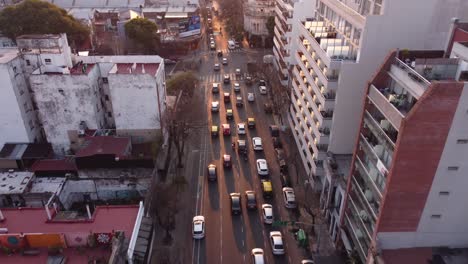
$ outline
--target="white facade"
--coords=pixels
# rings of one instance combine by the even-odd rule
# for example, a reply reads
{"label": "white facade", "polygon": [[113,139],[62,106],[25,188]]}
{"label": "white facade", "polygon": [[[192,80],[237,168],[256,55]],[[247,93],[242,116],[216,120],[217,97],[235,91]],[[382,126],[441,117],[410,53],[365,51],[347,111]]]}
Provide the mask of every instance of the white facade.
{"label": "white facade", "polygon": [[27,82],[24,75],[20,57],[18,55],[18,49],[0,49],[0,79],[2,84],[0,88],[0,148],[7,142],[21,142],[30,143],[41,140],[41,131],[35,110],[33,104]]}
{"label": "white facade", "polygon": [[[0,142],[2,146],[6,142],[27,142],[42,141],[41,132],[46,140],[53,145],[56,154],[66,154],[70,148],[70,143],[76,143],[81,122],[89,129],[117,129],[117,134],[124,136],[137,136],[139,142],[147,142],[161,127],[161,115],[164,111],[166,98],[163,59],[158,56],[107,56],[93,57],[72,55],[66,39],[66,34],[60,35],[31,35],[18,38],[18,50],[0,50],[4,55],[0,61],[0,77],[3,81],[1,102],[0,131]],[[116,74],[111,70],[119,64],[145,64],[147,68],[141,74]]]}
{"label": "white facade", "polygon": [[449,2],[434,0],[420,0],[408,1],[404,0],[384,1],[380,6],[379,1],[363,2],[359,5],[352,4],[349,8],[341,4],[353,1],[322,0],[317,2],[317,12],[306,20],[299,21],[299,33],[293,37],[299,47],[290,53],[297,63],[293,70],[292,83],[293,91],[290,124],[297,131],[295,135],[305,167],[318,189],[322,188],[324,181],[323,162],[326,158],[327,151],[337,154],[350,154],[354,149],[366,84],[390,49],[398,48],[419,49],[443,49],[447,38],[450,19],[455,16],[466,17],[468,13],[468,3],[462,0]]}
{"label": "white facade", "polygon": [[268,18],[275,15],[274,9],[275,9],[275,0],[249,0],[244,3],[244,30],[248,32],[253,35],[268,36],[269,33],[266,25]]}

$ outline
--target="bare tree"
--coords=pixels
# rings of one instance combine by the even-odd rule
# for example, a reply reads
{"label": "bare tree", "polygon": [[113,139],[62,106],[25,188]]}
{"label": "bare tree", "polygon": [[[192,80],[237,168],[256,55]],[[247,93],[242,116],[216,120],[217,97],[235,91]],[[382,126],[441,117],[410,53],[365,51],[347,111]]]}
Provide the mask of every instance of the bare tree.
{"label": "bare tree", "polygon": [[176,191],[174,185],[170,185],[158,184],[155,188],[155,192],[152,194],[154,197],[151,204],[151,216],[156,219],[158,224],[164,229],[166,233],[163,242],[166,244],[171,244],[173,237],[172,239],[171,231],[175,229],[176,221],[175,217],[178,211],[177,202],[177,197],[173,195]]}

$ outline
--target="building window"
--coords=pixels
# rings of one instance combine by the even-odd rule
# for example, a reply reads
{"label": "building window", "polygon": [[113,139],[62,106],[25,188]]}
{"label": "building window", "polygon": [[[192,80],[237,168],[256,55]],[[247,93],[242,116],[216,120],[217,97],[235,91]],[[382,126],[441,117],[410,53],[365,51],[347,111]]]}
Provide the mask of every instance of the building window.
{"label": "building window", "polygon": [[64,94],[64,90],[62,89],[58,89],[58,91],[59,93]]}
{"label": "building window", "polygon": [[440,219],[441,218],[441,214],[434,214],[430,216],[432,217],[430,218],[435,219]]}
{"label": "building window", "polygon": [[29,66],[31,65],[30,60],[26,60],[26,65]]}
{"label": "building window", "polygon": [[109,118],[112,118],[112,114],[113,113],[109,112],[107,114]]}
{"label": "building window", "polygon": [[50,65],[51,63],[51,59],[45,59],[45,63],[46,65]]}
{"label": "building window", "polygon": [[107,95],[105,95],[105,100],[108,101],[109,101],[109,96]]}
{"label": "building window", "polygon": [[448,169],[450,171],[457,171],[459,167],[457,166],[449,166]]}
{"label": "building window", "polygon": [[103,77],[102,79],[103,83],[107,84],[108,82],[108,78],[107,77]]}
{"label": "building window", "polygon": [[457,142],[457,144],[468,144],[468,139],[458,139]]}
{"label": "building window", "polygon": [[17,66],[13,67],[13,71],[15,75],[17,72],[17,67],[15,67]]}
{"label": "building window", "polygon": [[443,196],[447,196],[451,193],[447,191],[442,191],[438,193],[440,194],[438,195]]}

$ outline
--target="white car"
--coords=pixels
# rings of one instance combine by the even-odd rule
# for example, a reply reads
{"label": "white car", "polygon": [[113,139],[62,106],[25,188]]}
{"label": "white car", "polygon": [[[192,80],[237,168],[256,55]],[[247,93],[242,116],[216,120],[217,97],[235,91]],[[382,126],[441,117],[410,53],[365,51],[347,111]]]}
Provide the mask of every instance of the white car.
{"label": "white car", "polygon": [[235,72],[236,76],[240,76],[241,74],[241,70],[238,68],[236,68]]}
{"label": "white car", "polygon": [[204,216],[202,216],[198,215],[200,216],[195,216],[193,219],[192,230],[193,238],[196,239],[200,239],[204,238],[205,234],[205,220]]}
{"label": "white car", "polygon": [[255,248],[251,250],[252,256],[252,263],[255,264],[264,264],[265,262],[264,257],[264,253],[263,249],[259,248]]}
{"label": "white car", "polygon": [[314,264],[315,262],[314,261],[309,259],[304,259],[306,260],[302,260],[301,263],[302,264]]}
{"label": "white car", "polygon": [[262,204],[262,214],[263,222],[266,224],[272,224],[273,222],[273,209],[271,204]]}
{"label": "white car", "polygon": [[223,65],[227,65],[228,63],[228,62],[227,58],[222,58],[222,63]]}
{"label": "white car", "polygon": [[288,208],[292,209],[297,207],[296,201],[295,194],[293,189],[289,187],[285,187],[282,189],[283,193],[283,198],[285,203],[285,207]]}
{"label": "white car", "polygon": [[236,92],[240,92],[240,84],[237,82],[235,82],[234,85],[234,91]]}
{"label": "white car", "polygon": [[241,123],[237,124],[237,134],[240,135],[244,135],[246,134],[245,125],[244,123]]}
{"label": "white car", "polygon": [[267,90],[266,86],[259,86],[259,88],[260,94],[265,95],[267,94]]}
{"label": "white car", "polygon": [[284,255],[285,253],[285,251],[282,236],[280,231],[273,231],[271,232],[270,233],[270,244],[272,248],[272,251],[274,255]]}
{"label": "white car", "polygon": [[255,151],[259,151],[263,150],[262,141],[263,140],[259,137],[253,137],[252,140],[253,148]]}
{"label": "white car", "polygon": [[211,111],[214,112],[218,112],[219,110],[219,102],[217,101],[213,101],[211,104]]}
{"label": "white car", "polygon": [[211,42],[210,45],[210,49],[215,50],[216,49],[216,45],[215,42]]}
{"label": "white car", "polygon": [[248,93],[248,94],[247,98],[249,102],[254,102],[255,100],[255,98],[254,93]]}
{"label": "white car", "polygon": [[257,161],[256,162],[258,175],[268,175],[269,173],[267,163],[268,162],[264,159],[257,159]]}

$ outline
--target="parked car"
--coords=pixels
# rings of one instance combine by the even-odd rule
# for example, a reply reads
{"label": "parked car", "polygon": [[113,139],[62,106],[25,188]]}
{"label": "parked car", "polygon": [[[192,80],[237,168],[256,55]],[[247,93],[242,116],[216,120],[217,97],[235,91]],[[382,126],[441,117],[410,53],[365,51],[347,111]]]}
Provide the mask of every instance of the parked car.
{"label": "parked car", "polygon": [[248,190],[249,191],[245,191],[246,201],[247,201],[246,204],[247,209],[256,209],[257,207],[257,203],[256,196],[254,191]]}
{"label": "parked car", "polygon": [[280,180],[283,188],[284,187],[291,187],[290,180],[289,181],[289,176],[287,174],[280,172]]}
{"label": "parked car", "polygon": [[257,167],[257,171],[258,175],[265,176],[267,176],[269,173],[267,162],[265,159],[257,159],[256,163]]}
{"label": "parked car", "polygon": [[269,127],[270,133],[272,137],[279,137],[280,133],[280,130],[278,126],[276,125],[270,125]]}
{"label": "parked car", "polygon": [[275,148],[282,148],[282,143],[279,137],[273,137],[272,139],[274,149]]}
{"label": "parked car", "polygon": [[273,108],[271,103],[264,103],[264,112],[269,114],[273,112]]}
{"label": "parked car", "polygon": [[217,170],[216,165],[212,164],[209,164],[208,167],[208,180],[212,181],[216,181],[217,179]]}
{"label": "parked car", "polygon": [[276,157],[278,161],[286,159],[285,158],[285,154],[284,150],[283,150],[279,148],[276,148],[274,149]]}
{"label": "parked car", "polygon": [[270,232],[270,244],[274,255],[284,255],[285,253],[284,245],[283,242],[282,235],[280,231],[274,231]]}
{"label": "parked car", "polygon": [[240,214],[241,214],[242,210],[241,205],[241,197],[240,193],[230,193],[231,209],[231,213],[235,215]]}
{"label": "parked car", "polygon": [[262,141],[263,140],[259,137],[253,137],[252,140],[253,149],[256,151],[260,151],[263,150]]}
{"label": "parked car", "polygon": [[262,204],[262,214],[263,222],[266,224],[272,224],[273,222],[273,208],[271,204]]}
{"label": "parked car", "polygon": [[283,187],[282,192],[283,190],[283,197],[285,205],[286,208],[293,209],[297,207],[295,194],[293,189],[290,187]]}
{"label": "parked car", "polygon": [[255,248],[251,250],[252,259],[252,263],[255,264],[265,264],[264,253],[264,251],[260,248]]}
{"label": "parked car", "polygon": [[254,102],[255,100],[255,98],[254,93],[248,93],[248,97],[247,98],[249,102]]}
{"label": "parked car", "polygon": [[200,239],[204,238],[205,234],[205,220],[204,216],[199,215],[194,217],[192,223],[192,234],[194,239]]}

